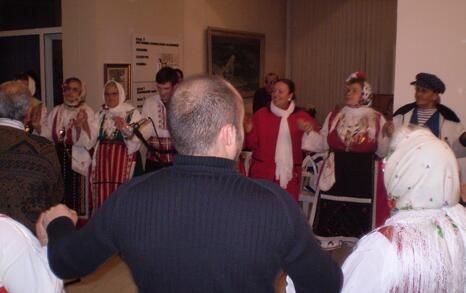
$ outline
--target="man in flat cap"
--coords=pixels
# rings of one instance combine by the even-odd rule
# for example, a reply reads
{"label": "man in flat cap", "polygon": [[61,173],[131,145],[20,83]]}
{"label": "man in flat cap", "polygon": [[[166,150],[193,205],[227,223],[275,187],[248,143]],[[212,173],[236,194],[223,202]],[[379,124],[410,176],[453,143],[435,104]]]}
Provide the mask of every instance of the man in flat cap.
{"label": "man in flat cap", "polygon": [[415,80],[410,84],[415,86],[415,102],[403,106],[394,113],[393,123],[386,123],[383,130],[390,136],[398,128],[404,125],[413,124],[428,127],[435,135],[449,144],[458,158],[462,157],[466,157],[466,134],[465,129],[455,112],[446,106],[440,103],[440,95],[444,93],[446,89],[445,84],[436,75],[428,73],[418,73]]}

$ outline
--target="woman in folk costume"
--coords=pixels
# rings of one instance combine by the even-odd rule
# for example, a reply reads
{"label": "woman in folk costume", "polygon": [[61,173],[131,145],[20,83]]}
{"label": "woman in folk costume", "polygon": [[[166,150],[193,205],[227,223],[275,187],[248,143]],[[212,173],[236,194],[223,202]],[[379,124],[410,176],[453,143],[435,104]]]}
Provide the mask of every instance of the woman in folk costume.
{"label": "woman in folk costume", "polygon": [[354,243],[363,235],[372,229],[375,218],[374,207],[375,195],[377,187],[377,169],[375,159],[384,157],[388,147],[388,138],[383,137],[381,129],[385,122],[383,115],[369,107],[372,97],[371,88],[362,72],[355,72],[348,77],[346,84],[345,106],[328,114],[320,133],[313,131],[307,133],[303,140],[303,149],[316,152],[329,151],[328,157],[324,163],[319,179],[316,200],[311,213],[310,222],[315,234],[324,249],[338,248],[343,242]]}
{"label": "woman in folk costume", "polygon": [[90,151],[96,143],[97,135],[97,130],[94,111],[85,103],[86,88],[82,81],[74,76],[65,80],[63,87],[63,94],[64,100],[63,104],[56,106],[50,113],[46,124],[50,126],[50,132],[42,134],[54,142],[58,157],[60,161],[65,188],[64,198],[63,202],[69,207],[75,210],[80,218],[85,220],[89,218],[89,182],[87,178],[91,161]]}
{"label": "woman in folk costume", "polygon": [[255,113],[252,119],[245,119],[246,147],[252,150],[252,160],[249,172],[249,177],[269,180],[275,182],[288,191],[293,198],[298,202],[299,190],[299,183],[301,172],[301,165],[303,160],[301,148],[301,143],[304,132],[300,125],[305,123],[317,130],[318,126],[314,119],[306,112],[297,108],[293,100],[295,99],[295,85],[291,80],[285,79],[281,79],[275,83],[274,90],[272,94],[272,101],[270,107],[263,107]]}
{"label": "woman in folk costume", "polygon": [[98,115],[98,135],[96,149],[94,153],[92,181],[93,187],[93,211],[100,207],[110,194],[118,188],[121,184],[130,179],[135,175],[141,174],[142,168],[141,157],[139,151],[141,143],[139,139],[135,136],[126,137],[124,133],[130,123],[136,122],[141,119],[141,115],[135,107],[125,102],[126,98],[122,85],[115,81],[111,80],[105,84],[104,91],[104,99],[105,103],[102,109]]}
{"label": "woman in folk costume", "polygon": [[454,293],[466,292],[466,213],[464,207],[458,204],[460,191],[458,166],[454,154],[447,144],[437,138],[427,129],[418,128],[414,130],[405,127],[395,133],[391,145],[392,152],[385,160],[384,179],[389,197],[395,204],[394,214],[386,221],[385,225],[370,233],[359,241],[355,250],[344,263],[343,270],[345,277],[343,292],[450,292]]}

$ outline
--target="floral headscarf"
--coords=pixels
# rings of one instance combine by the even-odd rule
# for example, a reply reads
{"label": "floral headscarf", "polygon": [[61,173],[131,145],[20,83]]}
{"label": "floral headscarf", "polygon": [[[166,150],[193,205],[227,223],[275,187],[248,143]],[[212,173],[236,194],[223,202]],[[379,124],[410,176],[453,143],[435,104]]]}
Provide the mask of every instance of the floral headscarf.
{"label": "floral headscarf", "polygon": [[348,83],[352,81],[352,80],[359,79],[363,80],[362,95],[359,103],[362,105],[370,106],[372,102],[372,96],[373,98],[371,85],[367,82],[367,77],[365,73],[360,71],[356,71],[349,75],[345,82]]}
{"label": "floral headscarf", "polygon": [[391,147],[392,153],[386,157],[384,179],[389,198],[396,200],[396,208],[400,210],[417,209],[438,209],[444,206],[452,206],[458,203],[460,191],[458,165],[455,157],[449,146],[444,142],[435,137],[428,129],[417,127],[413,129],[405,127],[395,134],[391,143]]}

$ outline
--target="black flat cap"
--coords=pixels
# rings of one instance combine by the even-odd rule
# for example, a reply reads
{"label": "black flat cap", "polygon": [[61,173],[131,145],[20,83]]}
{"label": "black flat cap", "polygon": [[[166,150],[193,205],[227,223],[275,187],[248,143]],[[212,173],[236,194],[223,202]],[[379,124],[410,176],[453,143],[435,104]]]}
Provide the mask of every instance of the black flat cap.
{"label": "black flat cap", "polygon": [[418,73],[416,76],[416,80],[412,82],[411,81],[411,85],[417,85],[424,88],[432,90],[435,93],[444,93],[446,89],[445,84],[435,75],[428,73]]}

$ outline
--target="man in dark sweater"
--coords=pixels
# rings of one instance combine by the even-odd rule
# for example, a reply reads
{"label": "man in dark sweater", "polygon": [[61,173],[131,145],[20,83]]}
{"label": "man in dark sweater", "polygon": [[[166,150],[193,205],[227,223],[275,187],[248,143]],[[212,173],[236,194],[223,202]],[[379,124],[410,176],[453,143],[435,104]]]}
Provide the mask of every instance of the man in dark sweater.
{"label": "man in dark sweater", "polygon": [[288,194],[279,187],[266,181],[255,180],[239,175],[234,166],[242,145],[244,134],[242,127],[244,112],[242,99],[236,90],[227,82],[218,78],[199,77],[186,80],[176,88],[168,110],[169,129],[179,154],[171,167],[133,179],[111,195],[89,223],[79,231],[75,231],[72,212],[62,205],[56,206],[43,214],[38,224],[42,232],[48,234],[48,255],[52,270],[61,278],[77,278],[92,272],[113,254],[120,253],[130,269],[140,292],[274,292],[274,281],[282,270],[291,277],[298,292],[338,292],[342,284],[341,270],[318,246],[303,215]]}

